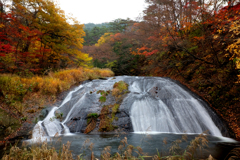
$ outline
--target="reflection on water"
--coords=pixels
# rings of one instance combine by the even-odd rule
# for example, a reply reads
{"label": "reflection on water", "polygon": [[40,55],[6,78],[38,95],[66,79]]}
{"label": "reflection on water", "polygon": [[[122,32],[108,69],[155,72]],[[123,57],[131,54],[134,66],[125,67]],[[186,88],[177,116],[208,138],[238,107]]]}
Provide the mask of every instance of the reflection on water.
{"label": "reflection on water", "polygon": [[[117,136],[115,135],[104,134],[98,135],[73,134],[68,136],[63,136],[55,138],[52,138],[50,144],[52,144],[56,149],[60,149],[61,146],[69,141],[71,142],[71,149],[74,156],[84,153],[86,155],[86,158],[91,155],[91,151],[87,147],[93,142],[93,150],[95,157],[100,157],[101,153],[106,146],[111,146],[111,154],[118,152],[118,146],[120,145],[120,141],[125,137],[127,137],[128,144],[130,144],[136,147],[139,146],[143,149],[143,152],[148,154],[149,156],[156,155],[158,150],[161,155],[164,156],[169,155],[169,151],[171,146],[172,146],[174,141],[181,139],[183,143],[180,143],[181,150],[177,150],[182,154],[193,139],[199,135],[187,135],[187,141],[182,139],[183,135],[181,134],[169,134],[165,133],[159,134],[152,134],[150,135],[146,134],[142,134],[130,133],[131,134]],[[229,151],[235,147],[240,146],[239,142],[237,142],[229,138],[207,136],[208,141],[208,146],[202,150],[198,150],[196,154],[197,158],[206,158],[212,155],[216,159],[224,159]],[[89,142],[86,144],[86,140]]]}

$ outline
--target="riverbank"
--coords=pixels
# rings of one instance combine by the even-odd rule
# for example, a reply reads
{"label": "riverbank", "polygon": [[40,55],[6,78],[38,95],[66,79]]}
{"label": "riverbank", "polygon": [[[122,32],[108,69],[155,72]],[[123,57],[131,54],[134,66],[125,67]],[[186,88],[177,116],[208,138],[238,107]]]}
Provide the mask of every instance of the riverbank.
{"label": "riverbank", "polygon": [[86,80],[91,80],[101,78],[114,76],[114,74],[111,70],[107,69],[103,69],[95,68],[91,69],[87,68],[77,68],[71,69],[62,70],[58,72],[49,72],[47,76],[37,76],[31,75],[25,76],[21,76],[10,74],[2,74],[0,77],[0,103],[0,113],[1,117],[0,122],[0,146],[12,139],[13,141],[16,137],[21,138],[27,138],[30,134],[31,129],[39,119],[38,116],[43,109],[50,106],[55,103],[62,100],[64,97],[64,93],[72,87],[78,85],[82,82]]}
{"label": "riverbank", "polygon": [[[18,148],[16,147],[12,147],[12,150],[10,155],[8,156],[15,155],[19,154],[19,158],[17,159],[21,159],[21,156],[24,154],[26,154],[30,156],[34,156],[35,150],[34,152],[34,150],[30,151],[31,152],[27,151],[26,152],[22,149],[18,150]],[[59,105],[61,102],[66,96],[66,95],[69,91],[63,92],[57,96],[55,100],[55,104],[53,105],[59,106]],[[36,148],[37,151],[42,150],[47,152],[51,152],[51,149],[48,150],[47,148],[44,149],[43,147],[47,147],[46,146],[46,144],[43,144],[43,146],[39,148]],[[19,132],[23,131],[26,133],[22,134],[25,136],[30,135],[32,134],[29,132],[28,133],[26,128],[22,128],[18,133],[19,135]],[[54,152],[55,155],[48,154],[50,155],[47,156],[55,156],[57,153],[58,152]],[[32,130],[31,126],[29,126],[29,131],[33,131]],[[180,157],[184,157],[186,155],[177,155]],[[122,156],[117,158],[123,158],[124,160],[124,157]],[[23,138],[32,138],[30,137],[22,137]],[[66,152],[71,152],[68,150],[66,150]],[[112,158],[115,156],[113,155],[110,157]],[[36,118],[36,116],[33,116],[33,118]],[[168,158],[172,158],[170,155]],[[48,106],[51,107],[52,105],[52,104]],[[47,113],[48,112],[45,112],[45,116]],[[17,138],[21,139],[22,138],[20,137]],[[35,155],[35,156],[39,156],[40,155]],[[42,116],[44,117],[44,113]],[[28,122],[25,122],[22,124],[26,123]],[[31,125],[31,124],[27,124],[27,125]],[[129,145],[130,147],[133,145]],[[52,149],[56,151],[54,148]],[[70,90],[73,89],[72,87]],[[96,154],[95,150],[94,153]],[[161,87],[160,87],[158,88],[163,88]],[[34,113],[37,114],[37,112]],[[129,138],[126,139],[129,140]],[[79,144],[80,143],[76,144],[79,145]],[[68,156],[73,156],[71,155],[70,155]],[[136,140],[135,137],[134,139]],[[109,156],[108,159],[110,158]],[[132,84],[131,82],[130,84]],[[31,115],[33,115],[32,113]],[[38,117],[40,117],[39,115]],[[64,144],[66,144],[65,142]],[[72,150],[71,148],[70,150]],[[152,156],[151,158],[153,158]],[[32,120],[33,122],[33,119]],[[64,149],[64,146],[63,147]],[[18,152],[15,152],[16,151]]]}

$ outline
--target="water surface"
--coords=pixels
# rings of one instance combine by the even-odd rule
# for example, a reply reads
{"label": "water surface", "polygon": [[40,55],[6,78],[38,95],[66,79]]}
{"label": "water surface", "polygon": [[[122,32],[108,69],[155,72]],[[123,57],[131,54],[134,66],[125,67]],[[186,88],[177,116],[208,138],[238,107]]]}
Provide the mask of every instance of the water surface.
{"label": "water surface", "polygon": [[[68,141],[71,142],[71,146],[70,150],[72,150],[73,155],[75,156],[83,154],[87,160],[91,154],[91,152],[87,147],[93,142],[93,150],[95,157],[99,158],[102,152],[106,146],[111,146],[111,153],[112,155],[117,152],[119,152],[118,148],[121,143],[120,141],[126,137],[127,137],[127,143],[136,147],[140,146],[145,154],[150,156],[157,155],[157,149],[161,156],[173,155],[169,152],[171,148],[176,140],[182,140],[182,144],[181,142],[179,146],[182,148],[180,150],[176,150],[175,154],[183,154],[184,152],[190,144],[193,139],[199,135],[195,134],[188,135],[178,134],[161,133],[151,134],[142,134],[132,133],[121,135],[104,134],[94,135],[87,135],[79,133],[68,135],[63,135],[59,137],[52,138],[48,143],[52,145],[58,150],[62,144],[66,144]],[[207,158],[211,155],[216,159],[224,159],[230,150],[237,146],[240,146],[240,144],[234,140],[229,138],[209,136],[211,135],[207,136],[208,141],[208,146],[203,146],[203,150],[197,150],[194,156],[198,159]],[[182,139],[183,135],[187,137],[187,141]],[[88,141],[88,143],[84,142]],[[137,156],[136,154],[133,155]]]}

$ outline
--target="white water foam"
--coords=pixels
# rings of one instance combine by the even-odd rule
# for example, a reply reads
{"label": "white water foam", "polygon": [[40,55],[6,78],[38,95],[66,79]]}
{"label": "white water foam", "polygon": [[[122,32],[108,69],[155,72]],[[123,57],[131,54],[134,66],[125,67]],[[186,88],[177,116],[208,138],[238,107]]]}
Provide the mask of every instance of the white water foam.
{"label": "white water foam", "polygon": [[134,131],[142,133],[146,132],[149,133],[187,133],[198,133],[200,134],[207,130],[214,136],[222,136],[221,132],[215,124],[207,111],[198,100],[194,98],[187,92],[183,89],[177,85],[165,79],[165,85],[156,86],[157,88],[156,95],[160,97],[159,99],[154,98],[150,95],[145,97],[145,94],[150,92],[149,88],[154,88],[153,85],[163,83],[163,79],[160,79],[159,82],[147,83],[136,81],[133,84],[130,88],[132,91],[137,92],[142,95],[144,95],[143,98],[135,99],[131,107],[131,119]]}
{"label": "white water foam", "polygon": [[[138,77],[120,76],[122,77],[110,78],[108,80],[94,81],[81,85],[74,90],[70,92],[59,107],[54,107],[45,119],[36,125],[33,132],[33,139],[35,138],[49,136],[51,137],[62,134],[66,135],[70,134],[69,128],[66,125],[70,120],[81,116],[82,111],[93,106],[97,107],[99,103],[98,98],[101,96],[95,92],[101,90],[111,90],[115,82],[121,81],[122,80],[129,84],[129,90],[130,92],[125,99],[130,99],[130,105],[126,104],[124,105],[129,111],[132,124],[135,133],[145,133],[149,134],[168,133],[173,133],[180,134],[184,133],[191,134],[200,134],[207,130],[214,136],[222,137],[222,135],[209,113],[199,100],[195,98],[189,93],[177,84],[170,80],[164,78],[148,77],[149,78],[142,77]],[[62,122],[55,118],[55,112],[60,108],[64,110],[66,117]],[[81,130],[82,124],[78,123],[80,128],[77,130]],[[83,122],[84,118],[79,121]]]}
{"label": "white water foam", "polygon": [[55,116],[55,111],[63,106],[72,98],[72,94],[74,93],[83,87],[83,85],[77,86],[74,90],[69,92],[67,96],[64,100],[59,107],[53,107],[53,109],[49,112],[47,116],[43,121],[39,121],[35,126],[33,130],[32,137],[31,141],[34,142],[48,141],[51,139],[48,137],[52,137],[58,135],[65,134],[69,135],[71,134],[68,127],[63,123],[60,122]]}

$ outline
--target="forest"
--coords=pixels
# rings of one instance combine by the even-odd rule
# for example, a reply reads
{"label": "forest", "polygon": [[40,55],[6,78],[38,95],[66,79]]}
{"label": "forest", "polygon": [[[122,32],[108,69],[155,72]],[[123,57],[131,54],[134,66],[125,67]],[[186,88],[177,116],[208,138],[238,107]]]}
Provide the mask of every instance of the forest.
{"label": "forest", "polygon": [[66,21],[72,17],[66,17],[64,12],[51,1],[42,1],[40,0],[36,2],[31,0],[29,1],[13,1],[11,6],[8,1],[1,1],[1,41],[0,68],[2,73],[8,72],[15,73],[25,71],[27,70],[33,73],[39,73],[48,68],[64,68],[72,63],[74,63],[79,66],[85,64],[92,59],[87,54],[83,54],[80,50],[84,41],[82,37],[85,34],[83,30],[83,25],[78,23],[75,19],[71,19],[75,23],[71,25]]}
{"label": "forest", "polygon": [[[82,24],[75,19],[66,15],[54,1],[50,0],[0,0],[0,121],[0,132],[7,133],[0,136],[0,144],[4,144],[9,140],[18,136],[17,132],[21,130],[22,124],[33,119],[30,114],[38,113],[45,105],[56,101],[59,94],[67,90],[81,81],[121,75],[138,76],[167,77],[179,81],[205,100],[227,124],[231,130],[232,136],[235,140],[240,140],[240,65],[240,41],[239,37],[240,31],[240,2],[233,0],[146,0],[147,6],[139,20],[123,19],[119,18],[108,23],[96,24],[92,23]],[[3,121],[7,117],[13,117],[8,121]]]}
{"label": "forest", "polygon": [[121,30],[108,29],[108,32],[104,33],[95,45],[83,47],[82,51],[88,53],[93,58],[94,66],[102,68],[109,67],[117,75],[161,76],[162,77],[169,77],[180,81],[206,100],[210,103],[215,110],[228,122],[238,139],[240,135],[240,120],[239,99],[238,95],[240,90],[239,85],[239,39],[239,12],[240,4],[234,1],[187,1],[147,0],[148,7],[143,11],[144,15],[141,22],[136,22],[128,20],[116,20],[111,23],[117,26],[121,26]]}

